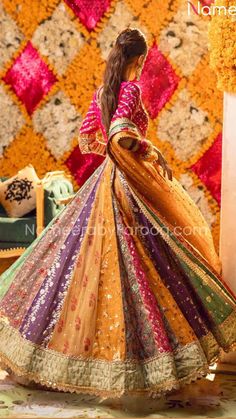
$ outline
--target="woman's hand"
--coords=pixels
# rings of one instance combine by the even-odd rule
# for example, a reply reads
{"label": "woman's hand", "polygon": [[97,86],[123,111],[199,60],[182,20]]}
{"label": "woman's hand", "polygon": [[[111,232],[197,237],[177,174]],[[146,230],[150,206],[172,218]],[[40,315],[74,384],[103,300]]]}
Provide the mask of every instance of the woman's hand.
{"label": "woman's hand", "polygon": [[167,174],[169,180],[172,181],[173,177],[172,175],[172,171],[169,166],[167,162],[158,148],[154,146],[150,141],[145,139],[141,140],[135,136],[133,137],[130,135],[123,135],[120,139],[120,134],[114,134],[118,136],[118,142],[121,147],[133,152],[134,152],[146,161],[155,162],[162,167],[164,178]]}
{"label": "woman's hand", "polygon": [[172,171],[167,162],[158,148],[154,146],[155,152],[156,152],[158,157],[157,162],[162,168],[163,170],[164,178],[167,174],[169,180],[172,181],[173,177]]}

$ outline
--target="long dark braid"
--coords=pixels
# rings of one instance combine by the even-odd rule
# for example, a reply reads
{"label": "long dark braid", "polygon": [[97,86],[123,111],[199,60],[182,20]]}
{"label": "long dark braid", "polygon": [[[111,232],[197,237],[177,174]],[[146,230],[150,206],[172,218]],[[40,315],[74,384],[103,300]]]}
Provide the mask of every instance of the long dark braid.
{"label": "long dark braid", "polygon": [[134,58],[141,55],[145,55],[147,51],[147,44],[144,35],[137,29],[131,29],[129,28],[122,31],[117,38],[115,44],[110,53],[108,58],[104,75],[104,83],[101,98],[102,120],[107,132],[109,131],[111,119],[117,107],[118,101],[118,96],[121,82],[122,82],[126,66],[131,63]]}

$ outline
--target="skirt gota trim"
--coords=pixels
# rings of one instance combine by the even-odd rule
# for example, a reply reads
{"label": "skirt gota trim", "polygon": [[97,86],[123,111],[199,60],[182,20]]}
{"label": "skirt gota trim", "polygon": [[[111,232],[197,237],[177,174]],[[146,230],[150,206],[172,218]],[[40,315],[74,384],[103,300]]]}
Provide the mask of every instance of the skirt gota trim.
{"label": "skirt gota trim", "polygon": [[[193,342],[179,348],[172,352],[166,352],[152,358],[143,360],[107,360],[91,358],[83,358],[66,355],[37,345],[23,338],[18,331],[2,320],[0,326],[0,356],[2,363],[12,371],[15,375],[53,389],[60,391],[91,394],[104,397],[120,397],[125,394],[146,394],[152,397],[157,397],[207,375],[209,364],[215,361],[219,356],[220,349],[215,343],[211,334],[207,335],[201,340]],[[233,318],[229,318],[219,327],[232,327]],[[235,342],[231,342],[225,350],[235,346]],[[203,350],[208,347],[209,352],[207,358]]]}

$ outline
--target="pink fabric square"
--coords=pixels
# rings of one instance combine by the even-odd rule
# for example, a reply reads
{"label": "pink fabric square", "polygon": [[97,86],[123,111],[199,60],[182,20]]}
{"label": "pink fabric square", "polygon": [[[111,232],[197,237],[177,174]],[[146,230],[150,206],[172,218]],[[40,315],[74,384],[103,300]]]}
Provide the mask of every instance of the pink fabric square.
{"label": "pink fabric square", "polygon": [[75,14],[80,20],[83,25],[90,31],[94,29],[101,18],[108,9],[110,4],[110,0],[65,0],[65,1]]}
{"label": "pink fabric square", "polygon": [[169,100],[175,91],[179,83],[179,79],[171,65],[158,48],[158,47],[155,43],[150,49],[146,58],[140,80],[142,91],[142,99],[145,106],[151,118],[156,118],[161,109],[162,109]]}
{"label": "pink fabric square", "polygon": [[3,80],[12,87],[13,90],[18,97],[24,104],[29,114],[32,114],[35,109],[43,97],[48,93],[52,86],[57,81],[56,77],[41,58],[37,51],[29,41],[21,54],[17,57],[12,66],[7,72]]}
{"label": "pink fabric square", "polygon": [[206,152],[191,168],[197,175],[210,191],[212,195],[220,205],[221,199],[221,176],[222,154],[222,134],[219,134],[214,142],[210,148]]}

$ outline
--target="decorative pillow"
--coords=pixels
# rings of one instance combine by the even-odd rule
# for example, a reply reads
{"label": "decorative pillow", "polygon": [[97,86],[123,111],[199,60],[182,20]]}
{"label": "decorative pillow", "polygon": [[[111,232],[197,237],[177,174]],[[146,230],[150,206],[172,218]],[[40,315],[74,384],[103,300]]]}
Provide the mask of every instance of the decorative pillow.
{"label": "decorative pillow", "polygon": [[8,179],[0,184],[0,203],[4,208],[9,217],[21,217],[26,214],[33,210],[36,206],[36,185],[39,179],[32,165],[28,165],[23,169],[18,172],[16,176]]}

